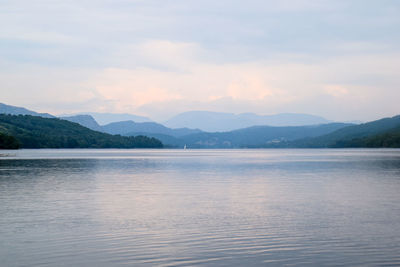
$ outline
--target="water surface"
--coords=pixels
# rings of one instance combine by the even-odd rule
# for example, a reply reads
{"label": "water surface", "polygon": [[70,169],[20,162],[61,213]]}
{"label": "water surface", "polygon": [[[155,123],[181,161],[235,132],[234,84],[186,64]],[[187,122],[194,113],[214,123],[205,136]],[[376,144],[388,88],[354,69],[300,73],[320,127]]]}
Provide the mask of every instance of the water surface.
{"label": "water surface", "polygon": [[27,150],[0,151],[0,266],[152,266],[156,265],[177,266],[205,265],[218,266],[245,265],[249,266],[270,265],[318,266],[335,265],[359,266],[400,265],[400,150],[329,150],[281,150]]}

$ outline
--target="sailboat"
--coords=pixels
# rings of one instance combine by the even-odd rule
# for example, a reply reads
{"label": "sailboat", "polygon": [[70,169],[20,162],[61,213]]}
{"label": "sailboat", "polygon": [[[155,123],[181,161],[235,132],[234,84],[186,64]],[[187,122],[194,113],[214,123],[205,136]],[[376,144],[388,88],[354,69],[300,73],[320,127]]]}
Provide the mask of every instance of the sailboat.
{"label": "sailboat", "polygon": [[186,144],[185,144],[183,149],[186,150],[187,148]]}

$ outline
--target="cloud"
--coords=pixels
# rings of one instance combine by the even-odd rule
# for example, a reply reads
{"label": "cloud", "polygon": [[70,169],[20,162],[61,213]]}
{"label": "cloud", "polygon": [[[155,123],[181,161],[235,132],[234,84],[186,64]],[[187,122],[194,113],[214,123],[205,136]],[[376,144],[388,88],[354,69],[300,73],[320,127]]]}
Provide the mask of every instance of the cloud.
{"label": "cloud", "polygon": [[237,113],[251,111],[260,113],[291,112],[307,112],[326,116],[333,119],[368,119],[380,115],[398,114],[398,104],[393,100],[400,97],[399,89],[400,36],[398,32],[400,4],[396,1],[304,1],[265,1],[257,0],[243,1],[179,0],[175,1],[75,0],[60,2],[45,0],[34,1],[14,0],[0,2],[0,24],[8,26],[0,28],[0,80],[2,101],[56,113],[86,111],[132,112],[150,116],[160,116],[193,109],[228,111]]}
{"label": "cloud", "polygon": [[326,93],[332,96],[337,97],[342,97],[346,96],[349,92],[348,91],[345,87],[338,85],[326,85],[324,88]]}
{"label": "cloud", "polygon": [[173,88],[169,87],[170,81],[169,75],[156,70],[146,69],[131,70],[121,69],[106,69],[99,75],[95,77],[95,81],[93,81],[93,88],[105,99],[117,101],[123,106],[137,107],[149,103],[169,101],[183,98],[178,92],[174,92]]}
{"label": "cloud", "polygon": [[[174,48],[171,55],[185,66],[181,70],[174,60],[162,60],[163,68],[106,69],[92,78],[90,84],[94,88],[106,99],[116,101],[120,98],[118,109],[125,112],[131,110],[147,113],[147,115],[164,117],[190,109],[205,109],[218,111],[241,112],[251,111],[261,113],[288,112],[309,112],[343,120],[347,112],[363,117],[362,112],[354,112],[355,107],[361,110],[370,109],[364,116],[369,116],[378,110],[381,104],[377,100],[390,94],[396,86],[397,68],[400,56],[396,54],[380,55],[362,55],[337,57],[324,60],[308,60],[313,63],[292,62],[284,58],[279,63],[275,60],[225,64],[219,64],[199,60],[197,55],[207,54],[207,50],[194,45],[165,42],[158,42],[159,51],[166,51],[161,45]],[[392,85],[382,89],[377,88],[385,80],[394,80]],[[333,102],[340,112],[331,107]],[[188,48],[195,52],[186,53]],[[155,60],[151,54],[149,60]],[[338,97],[342,102],[337,102]]]}

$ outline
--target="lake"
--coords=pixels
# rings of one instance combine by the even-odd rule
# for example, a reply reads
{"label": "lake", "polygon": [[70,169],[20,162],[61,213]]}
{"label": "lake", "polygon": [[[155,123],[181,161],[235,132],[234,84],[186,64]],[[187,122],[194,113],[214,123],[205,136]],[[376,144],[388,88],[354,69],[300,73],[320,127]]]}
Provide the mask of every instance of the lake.
{"label": "lake", "polygon": [[400,149],[326,149],[292,150],[288,149],[254,150],[189,150],[34,150],[0,151],[0,266],[190,266],[194,265],[215,266],[282,266],[336,265],[357,266],[400,265]]}

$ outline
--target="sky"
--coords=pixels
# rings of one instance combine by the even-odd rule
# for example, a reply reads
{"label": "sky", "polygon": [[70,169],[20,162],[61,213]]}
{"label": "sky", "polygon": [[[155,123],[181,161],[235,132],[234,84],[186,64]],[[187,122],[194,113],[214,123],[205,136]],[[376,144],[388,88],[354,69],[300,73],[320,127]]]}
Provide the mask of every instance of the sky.
{"label": "sky", "polygon": [[191,110],[205,110],[237,113],[252,112],[265,115],[286,112],[314,114],[333,120],[358,120],[367,121],[400,114],[400,1],[396,0],[319,0],[282,0],[278,1],[262,0],[196,0],[0,0],[0,102],[55,114],[94,112],[128,113],[147,116],[157,120],[164,120],[178,113]]}

